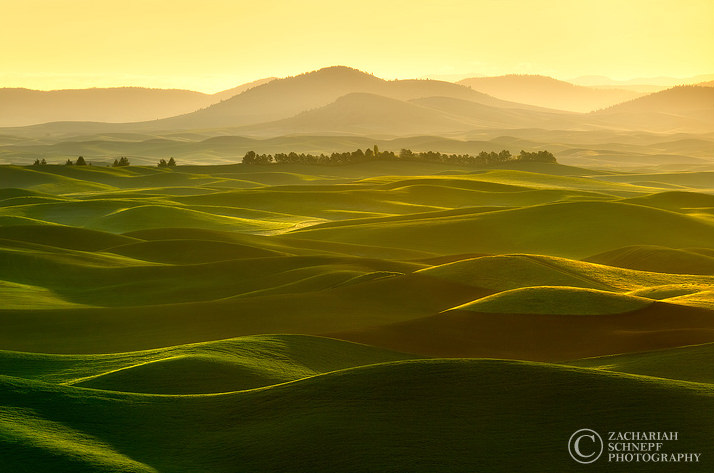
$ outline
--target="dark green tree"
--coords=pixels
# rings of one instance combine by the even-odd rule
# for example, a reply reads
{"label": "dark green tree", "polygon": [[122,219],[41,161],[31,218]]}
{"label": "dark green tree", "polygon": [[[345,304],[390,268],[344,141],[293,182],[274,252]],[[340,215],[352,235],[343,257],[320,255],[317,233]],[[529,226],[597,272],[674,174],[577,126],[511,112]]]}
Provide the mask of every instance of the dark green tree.
{"label": "dark green tree", "polygon": [[79,166],[83,166],[87,165],[87,164],[83,156],[79,156],[76,161],[75,164],[75,165]]}
{"label": "dark green tree", "polygon": [[172,157],[171,156],[167,164],[169,168],[170,167],[174,167],[176,166],[176,162],[174,158]]}
{"label": "dark green tree", "polygon": [[72,166],[73,164],[72,160],[71,159],[67,159],[66,163],[64,164],[67,166]]}
{"label": "dark green tree", "polygon": [[243,158],[242,161],[243,164],[256,164],[256,154],[255,152],[251,150],[246,153]]}
{"label": "dark green tree", "polygon": [[160,168],[164,168],[168,167],[168,164],[166,160],[161,158],[157,166]]}
{"label": "dark green tree", "polygon": [[414,153],[409,149],[401,149],[399,154],[399,158],[403,160],[410,160],[414,158]]}

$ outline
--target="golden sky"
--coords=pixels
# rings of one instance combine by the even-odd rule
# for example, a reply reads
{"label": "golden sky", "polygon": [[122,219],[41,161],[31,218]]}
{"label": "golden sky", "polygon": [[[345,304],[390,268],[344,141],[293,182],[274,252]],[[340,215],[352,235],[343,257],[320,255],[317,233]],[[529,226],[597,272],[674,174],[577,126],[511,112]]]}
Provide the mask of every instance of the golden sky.
{"label": "golden sky", "polygon": [[567,79],[582,75],[603,75],[623,79],[646,76],[684,77],[714,72],[714,0],[364,0],[257,0],[253,1],[199,0],[3,0],[0,16],[0,86],[45,89],[131,85],[184,88],[208,92],[219,91],[262,77],[292,75],[331,65],[349,65],[386,78],[410,78],[444,74],[496,75],[508,73],[537,73]]}

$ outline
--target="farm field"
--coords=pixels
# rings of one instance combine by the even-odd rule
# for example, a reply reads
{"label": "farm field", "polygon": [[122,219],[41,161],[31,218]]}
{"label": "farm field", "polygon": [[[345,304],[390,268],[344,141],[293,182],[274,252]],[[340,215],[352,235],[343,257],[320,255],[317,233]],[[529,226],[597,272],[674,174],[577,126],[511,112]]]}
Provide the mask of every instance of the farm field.
{"label": "farm field", "polygon": [[[708,413],[714,412],[714,371],[709,363],[714,349],[714,182],[709,171],[647,172],[596,170],[555,164],[519,162],[480,168],[440,163],[375,161],[346,165],[181,165],[175,168],[74,166],[0,166],[0,457],[8,471],[99,472],[290,471],[297,455],[304,471],[518,471],[525,457],[540,471],[576,471],[563,446],[576,429],[679,431],[687,451],[706,452],[714,432]],[[651,471],[652,465],[615,465],[601,462],[587,466],[594,471]],[[714,457],[703,455],[697,471],[710,471]]]}

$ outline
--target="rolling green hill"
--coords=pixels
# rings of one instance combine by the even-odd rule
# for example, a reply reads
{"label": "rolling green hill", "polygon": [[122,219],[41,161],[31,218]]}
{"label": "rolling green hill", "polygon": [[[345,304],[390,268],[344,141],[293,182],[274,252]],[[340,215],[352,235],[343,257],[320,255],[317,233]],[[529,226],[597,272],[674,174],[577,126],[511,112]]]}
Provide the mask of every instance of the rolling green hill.
{"label": "rolling green hill", "polygon": [[[710,344],[714,343],[714,225],[703,175],[626,174],[539,163],[508,163],[499,168],[476,168],[442,163],[383,161],[341,166],[245,165],[104,168],[97,166],[0,167],[0,249],[0,470],[38,472],[388,472],[521,471],[525,460],[534,471],[576,471],[566,449],[569,436],[579,428],[681,432],[675,449],[704,454],[691,471],[710,471],[712,385]],[[588,466],[593,471],[651,471],[651,464],[619,465],[602,460]],[[236,140],[216,138],[215,146],[234,146]]]}
{"label": "rolling green hill", "polygon": [[613,355],[601,357],[583,359],[569,362],[571,365],[598,369],[664,378],[714,384],[714,371],[710,362],[714,348],[714,344],[703,344],[646,352],[623,355]]}
{"label": "rolling green hill", "polygon": [[[474,216],[444,218],[430,221],[401,222],[377,225],[358,225],[327,229],[303,229],[291,233],[296,236],[331,241],[366,244],[379,242],[383,245],[407,248],[444,254],[474,252],[491,253],[532,252],[571,257],[582,257],[635,243],[675,247],[708,246],[714,237],[714,225],[674,213],[630,204],[592,201],[550,204],[478,214]],[[607,233],[600,233],[601,228],[609,228]]]}
{"label": "rolling green hill", "polygon": [[[565,471],[575,466],[567,451],[567,438],[584,424],[603,433],[623,425],[634,431],[664,430],[681,432],[677,448],[698,452],[707,451],[712,430],[708,417],[701,414],[712,410],[712,386],[552,365],[486,360],[421,360],[379,364],[337,371],[267,388],[213,395],[165,396],[98,391],[1,376],[0,401],[4,407],[0,433],[6,466],[17,471],[24,469],[63,471],[236,471],[236,466],[247,471],[424,471],[465,472],[484,468],[496,472],[511,472],[527,458],[532,466]],[[611,464],[604,459],[588,467],[594,471],[650,471],[651,465]],[[711,468],[711,459],[704,456],[693,472]],[[546,418],[537,435],[532,435],[533,420]],[[514,446],[512,438],[524,439]]]}

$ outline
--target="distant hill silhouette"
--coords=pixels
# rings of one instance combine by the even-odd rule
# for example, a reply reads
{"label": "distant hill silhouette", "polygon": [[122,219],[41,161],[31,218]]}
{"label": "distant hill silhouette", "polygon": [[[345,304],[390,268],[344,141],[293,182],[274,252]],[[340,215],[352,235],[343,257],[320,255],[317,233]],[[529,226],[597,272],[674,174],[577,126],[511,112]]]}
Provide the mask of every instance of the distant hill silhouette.
{"label": "distant hill silhouette", "polygon": [[274,136],[295,133],[333,133],[383,135],[397,135],[465,131],[471,129],[472,125],[447,113],[413,103],[374,94],[362,93],[351,93],[338,98],[335,102],[314,110],[303,112],[293,117],[260,125],[246,127],[244,130]]}
{"label": "distant hill silhouette", "polygon": [[61,121],[86,121],[118,123],[154,120],[191,112],[230,98],[258,85],[268,82],[274,78],[266,78],[213,94],[206,94],[194,91],[178,89],[157,89],[134,87],[76,89],[44,91],[19,88],[0,88],[0,127],[15,127]]}
{"label": "distant hill silhouette", "polygon": [[709,132],[714,128],[714,88],[698,86],[679,86],[648,95],[589,114],[592,119],[601,120],[609,126],[643,130]]}
{"label": "distant hill silhouette", "polygon": [[450,97],[503,108],[514,108],[537,109],[536,107],[504,101],[457,84],[447,82],[430,80],[403,80],[387,81],[355,69],[342,66],[334,66],[292,77],[275,80],[248,90],[230,99],[201,110],[181,116],[163,120],[151,125],[160,128],[203,128],[239,126],[279,120],[294,116],[299,113],[325,106],[348,94],[359,93],[378,95],[393,99],[404,100],[435,96]]}
{"label": "distant hill silhouette", "polygon": [[627,88],[631,90],[638,90],[644,92],[652,92],[679,85],[694,84],[706,81],[714,80],[714,74],[705,74],[684,78],[678,78],[662,76],[658,77],[653,77],[635,78],[627,80],[614,80],[605,76],[595,75],[578,77],[570,80],[570,82],[579,85],[595,87],[614,87]]}
{"label": "distant hill silhouette", "polygon": [[678,86],[662,91],[644,96],[621,104],[615,105],[599,112],[600,113],[646,112],[653,113],[684,114],[703,112],[710,111],[714,111],[714,91],[712,88],[700,86]]}
{"label": "distant hill silhouette", "polygon": [[[72,103],[70,91],[60,91],[59,96],[64,97],[60,110],[92,111],[118,119],[123,111],[134,113],[151,108],[156,115],[162,106],[153,106],[152,98],[164,96],[164,104],[174,94],[193,97],[193,112],[166,118],[125,123],[104,123],[96,121],[70,121],[78,118],[70,117],[58,122],[0,130],[8,145],[25,139],[58,142],[86,141],[119,133],[124,139],[145,140],[151,137],[181,134],[190,138],[231,134],[246,137],[269,137],[297,134],[391,137],[413,135],[467,136],[488,129],[524,129],[585,131],[595,129],[707,133],[714,127],[714,87],[684,86],[644,96],[591,113],[571,112],[504,100],[459,84],[433,80],[385,80],[349,67],[336,66],[282,79],[262,80],[210,96],[196,92],[137,89],[90,89],[77,92]],[[617,91],[594,90],[539,76],[507,76],[494,79],[497,86],[522,95],[521,99],[555,102],[559,100],[583,104],[588,100],[599,101]],[[213,104],[196,107],[196,103],[225,97],[240,90],[244,92]],[[516,84],[530,84],[531,90],[526,90]],[[99,94],[96,101],[88,100],[92,93]],[[120,103],[120,92],[129,95]]]}
{"label": "distant hill silhouette", "polygon": [[549,77],[537,75],[507,75],[495,77],[478,77],[465,79],[458,82],[477,91],[485,93],[501,99],[543,107],[579,112],[588,112],[636,98],[644,94],[629,90],[613,89],[599,89],[575,85]]}
{"label": "distant hill silhouette", "polygon": [[261,79],[240,85],[240,86],[222,91],[212,94],[212,97],[216,99],[215,102],[226,100],[243,92],[249,89],[269,82],[276,79],[275,77],[270,77],[268,78]]}

